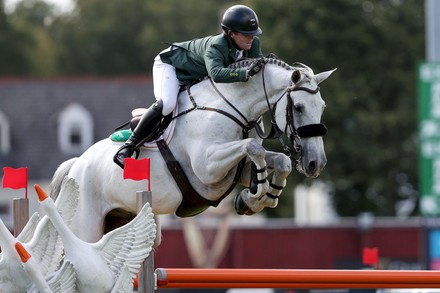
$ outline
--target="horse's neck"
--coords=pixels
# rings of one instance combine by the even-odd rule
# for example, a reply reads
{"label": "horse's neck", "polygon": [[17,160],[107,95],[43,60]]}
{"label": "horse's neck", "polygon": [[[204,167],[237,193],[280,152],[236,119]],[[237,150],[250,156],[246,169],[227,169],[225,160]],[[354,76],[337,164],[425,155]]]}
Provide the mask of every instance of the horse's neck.
{"label": "horse's neck", "polygon": [[225,105],[224,110],[231,112],[229,107],[222,98],[221,95],[227,100],[250,121],[256,119],[268,110],[266,97],[268,98],[271,105],[280,97],[289,84],[290,73],[285,68],[278,68],[274,65],[267,67],[264,74],[264,81],[261,73],[253,77],[248,82],[224,83],[220,83],[211,85],[210,81],[204,81],[198,88],[194,90],[193,94],[197,101],[206,106],[219,105]]}

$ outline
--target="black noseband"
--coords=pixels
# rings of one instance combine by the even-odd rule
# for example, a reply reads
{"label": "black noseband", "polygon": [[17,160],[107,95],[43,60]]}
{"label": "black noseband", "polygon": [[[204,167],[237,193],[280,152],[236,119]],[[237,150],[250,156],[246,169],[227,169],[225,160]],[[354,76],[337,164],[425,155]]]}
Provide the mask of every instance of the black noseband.
{"label": "black noseband", "polygon": [[321,136],[326,135],[328,130],[327,127],[323,124],[310,124],[308,125],[302,126],[297,129],[298,136],[306,138],[310,137]]}

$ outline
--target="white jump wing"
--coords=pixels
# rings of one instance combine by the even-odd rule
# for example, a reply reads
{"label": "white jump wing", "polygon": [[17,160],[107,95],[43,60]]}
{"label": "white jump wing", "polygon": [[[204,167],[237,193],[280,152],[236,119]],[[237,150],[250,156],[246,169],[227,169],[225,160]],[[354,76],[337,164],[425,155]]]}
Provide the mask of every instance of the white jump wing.
{"label": "white jump wing", "polygon": [[153,216],[152,210],[148,202],[133,220],[126,224],[108,233],[98,242],[93,245],[106,261],[115,275],[118,276],[127,268],[130,273],[131,283],[138,272],[141,264],[150,253],[156,236],[156,225]]}

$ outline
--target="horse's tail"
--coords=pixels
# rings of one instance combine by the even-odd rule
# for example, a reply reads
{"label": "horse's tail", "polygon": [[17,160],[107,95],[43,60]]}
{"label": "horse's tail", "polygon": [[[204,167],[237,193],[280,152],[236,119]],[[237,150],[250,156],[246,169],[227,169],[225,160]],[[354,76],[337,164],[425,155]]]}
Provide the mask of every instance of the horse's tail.
{"label": "horse's tail", "polygon": [[50,185],[50,197],[55,201],[57,198],[61,189],[63,180],[68,174],[71,168],[78,158],[79,157],[75,157],[73,158],[68,160],[64,162],[58,167],[53,176]]}

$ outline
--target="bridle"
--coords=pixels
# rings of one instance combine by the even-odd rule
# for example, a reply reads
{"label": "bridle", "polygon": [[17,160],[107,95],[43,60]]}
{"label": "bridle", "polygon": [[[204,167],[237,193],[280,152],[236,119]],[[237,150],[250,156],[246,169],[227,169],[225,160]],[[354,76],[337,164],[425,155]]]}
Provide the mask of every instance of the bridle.
{"label": "bridle", "polygon": [[[284,150],[292,161],[295,161],[295,169],[300,172],[300,161],[303,155],[301,138],[306,138],[318,136],[324,136],[328,131],[326,126],[322,123],[305,125],[295,128],[293,107],[294,103],[291,93],[295,91],[304,91],[313,94],[318,93],[320,89],[318,85],[315,89],[306,88],[308,87],[299,86],[299,82],[295,83],[291,80],[288,86],[274,104],[271,108],[268,94],[267,94],[264,70],[265,66],[263,66],[262,70],[263,88],[271,119],[270,121],[271,125],[271,132],[267,135],[261,135],[263,131],[257,131],[258,136],[263,139],[278,138]],[[287,99],[286,112],[286,125],[283,131],[277,125],[275,117],[276,108],[279,102],[285,95]],[[294,152],[290,148],[282,139],[280,134],[285,133],[288,137],[293,147]],[[299,156],[296,158],[293,157],[295,152]],[[261,128],[258,124],[255,127]]]}
{"label": "bridle", "polygon": [[[292,85],[288,88],[286,96],[287,96],[286,117],[286,126],[284,132],[288,136],[288,129],[290,133],[288,137],[293,147],[295,152],[298,156],[295,161],[295,168],[297,171],[301,171],[301,167],[300,161],[303,155],[302,149],[302,142],[301,138],[306,138],[320,136],[324,136],[328,131],[326,126],[322,123],[316,124],[310,124],[301,126],[296,129],[294,122],[293,104],[294,104],[291,92],[296,91],[305,91],[311,94],[315,94],[319,92],[320,88],[317,86],[314,90],[304,87]],[[288,156],[293,160],[294,160],[292,153],[289,147],[281,140],[280,140],[283,147],[286,152],[288,152]]]}

